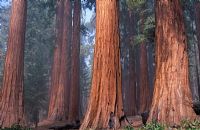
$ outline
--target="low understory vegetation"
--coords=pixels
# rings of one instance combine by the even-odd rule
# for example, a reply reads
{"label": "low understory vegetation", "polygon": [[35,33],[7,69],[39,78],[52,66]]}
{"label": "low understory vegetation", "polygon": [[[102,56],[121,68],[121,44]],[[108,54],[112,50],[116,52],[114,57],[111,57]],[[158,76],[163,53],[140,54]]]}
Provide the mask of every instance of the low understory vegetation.
{"label": "low understory vegetation", "polygon": [[[147,124],[141,128],[138,129],[140,130],[167,130],[165,129],[173,130],[171,129],[175,130],[173,129],[180,130],[200,130],[200,121],[198,120],[191,121],[187,120],[182,120],[181,123],[181,125],[179,126],[170,127],[164,124],[159,123],[155,121],[151,121],[153,122]],[[134,128],[130,126],[127,126],[123,129],[126,130],[135,130]]]}
{"label": "low understory vegetation", "polygon": [[0,126],[0,130],[33,130],[30,128],[25,128],[17,124],[15,124],[10,127],[12,128],[1,128]]}

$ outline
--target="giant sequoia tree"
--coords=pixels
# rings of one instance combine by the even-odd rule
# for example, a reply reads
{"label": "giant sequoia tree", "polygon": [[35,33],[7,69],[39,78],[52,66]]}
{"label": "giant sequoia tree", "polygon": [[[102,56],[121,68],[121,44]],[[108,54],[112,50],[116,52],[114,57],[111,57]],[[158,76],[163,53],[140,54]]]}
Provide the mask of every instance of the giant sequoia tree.
{"label": "giant sequoia tree", "polygon": [[192,108],[192,98],[189,85],[188,74],[188,65],[187,46],[187,42],[184,25],[183,17],[183,13],[181,7],[180,0],[156,0],[156,70],[155,85],[152,104],[149,118],[148,120],[150,121],[154,119],[160,122],[166,123],[172,125],[176,124],[180,124],[180,120],[187,119],[191,120],[195,118],[195,114]]}
{"label": "giant sequoia tree", "polygon": [[0,101],[0,126],[7,127],[9,127],[14,124],[19,124],[23,125],[24,123],[24,112],[23,91],[23,86],[24,70],[23,72],[24,66],[24,48],[25,36],[26,16],[27,4],[26,0],[13,0],[12,3],[12,8],[10,22],[9,35],[8,40],[6,57],[4,67],[3,85],[2,92],[2,97]]}
{"label": "giant sequoia tree", "polygon": [[74,5],[73,25],[72,42],[72,65],[71,80],[70,97],[69,114],[69,121],[75,121],[79,119],[80,101],[80,97],[79,99],[80,93],[80,82],[79,77],[80,77],[79,72],[79,68],[80,44],[80,13],[81,1],[79,0],[75,0]]}
{"label": "giant sequoia tree", "polygon": [[118,20],[118,1],[114,0],[96,0],[96,40],[94,56],[92,83],[90,97],[87,109],[81,128],[79,128],[83,130],[87,128],[108,128],[110,123],[110,128],[113,125],[117,126],[118,125],[116,121],[123,115],[122,104],[121,79],[120,51],[119,39]]}
{"label": "giant sequoia tree", "polygon": [[67,118],[69,99],[68,94],[70,93],[68,92],[69,86],[69,69],[70,61],[69,63],[70,57],[69,52],[70,48],[71,36],[71,4],[70,0],[57,0],[56,19],[56,43],[54,53],[54,57],[52,69],[51,84],[50,88],[51,90],[49,107],[48,116],[48,120],[52,120],[53,121],[57,120],[61,121],[62,120],[66,120]]}

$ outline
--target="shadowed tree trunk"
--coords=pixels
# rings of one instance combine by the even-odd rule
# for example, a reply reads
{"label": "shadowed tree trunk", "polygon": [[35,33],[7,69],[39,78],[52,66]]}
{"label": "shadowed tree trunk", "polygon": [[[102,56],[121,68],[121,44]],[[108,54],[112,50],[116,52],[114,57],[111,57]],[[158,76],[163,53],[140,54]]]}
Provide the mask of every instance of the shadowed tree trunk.
{"label": "shadowed tree trunk", "polygon": [[71,80],[70,97],[69,114],[69,121],[72,122],[78,120],[79,120],[80,101],[80,83],[79,76],[80,78],[79,71],[80,67],[79,63],[80,57],[79,59],[80,51],[80,5],[81,7],[80,2],[82,1],[78,0],[75,0],[74,5],[73,27],[72,42],[72,65]]}
{"label": "shadowed tree trunk", "polygon": [[129,21],[128,26],[129,24],[128,28],[129,34],[129,56],[128,65],[128,69],[129,81],[128,79],[129,84],[127,85],[130,85],[126,87],[126,91],[127,99],[125,99],[125,102],[127,102],[127,107],[126,105],[127,110],[125,114],[128,116],[132,116],[137,114],[136,97],[136,78],[135,74],[136,76],[135,67],[135,52],[134,52],[135,50],[132,42],[135,40],[133,40],[134,34],[134,26],[133,26],[135,22],[134,15],[133,11],[131,10],[129,10]]}
{"label": "shadowed tree trunk", "polygon": [[116,127],[120,125],[118,121],[123,114],[122,100],[121,81],[121,76],[120,53],[119,35],[118,14],[118,1],[114,0],[97,0],[96,3],[97,6],[96,11],[96,40],[94,56],[93,71],[92,83],[90,97],[87,109],[82,125],[80,129],[84,130],[87,128],[99,129],[102,128]]}
{"label": "shadowed tree trunk", "polygon": [[14,124],[19,124],[24,125],[25,122],[24,115],[23,86],[24,70],[23,72],[24,66],[24,46],[25,38],[26,18],[27,4],[26,0],[13,0],[12,3],[11,16],[10,21],[9,32],[6,57],[4,68],[3,84],[2,91],[2,97],[0,101],[0,126],[5,127],[9,127]]}
{"label": "shadowed tree trunk", "polygon": [[[198,54],[199,57],[197,58],[200,58],[200,2],[197,2],[195,5],[195,10],[196,24],[197,38],[198,42],[198,46],[199,56]],[[198,72],[197,74],[197,78],[196,76],[198,83],[198,95],[197,95],[195,90],[194,95],[195,93],[194,97],[199,97],[197,98],[199,101],[200,89],[200,80],[199,82],[200,77],[198,76],[200,76]]]}
{"label": "shadowed tree trunk", "polygon": [[[150,104],[151,102],[150,89],[148,75],[148,69],[147,52],[146,45],[145,41],[143,41],[140,46],[140,73],[139,86],[140,84],[139,89],[140,89],[139,108],[139,112],[140,114],[145,112],[149,111]],[[142,21],[140,22],[142,23],[141,27],[141,31],[144,31],[144,12],[141,17]]]}
{"label": "shadowed tree trunk", "polygon": [[57,0],[56,19],[56,44],[54,52],[54,57],[52,69],[51,84],[51,90],[49,107],[48,116],[48,120],[56,121],[67,120],[68,113],[69,95],[69,76],[70,70],[69,72],[70,60],[69,62],[70,58],[68,51],[69,49],[70,51],[71,33],[71,25],[72,27],[71,18],[71,4],[70,0]]}
{"label": "shadowed tree trunk", "polygon": [[140,88],[139,86],[140,90],[140,96],[139,94],[140,98],[139,113],[142,113],[148,111],[151,103],[150,88],[149,86],[148,73],[147,56],[147,52],[146,45],[145,43],[141,43],[140,48],[140,78],[139,80],[140,84],[139,82]]}
{"label": "shadowed tree trunk", "polygon": [[188,70],[188,62],[187,49],[186,42],[187,42],[184,25],[183,14],[181,7],[180,0],[156,0],[156,74],[154,92],[153,96],[153,100],[149,117],[148,121],[152,121],[154,119],[159,122],[166,123],[170,125],[180,124],[180,120],[186,119],[193,120],[196,116],[192,108],[192,98],[189,85]]}
{"label": "shadowed tree trunk", "polygon": [[[197,2],[195,5],[195,11],[196,23],[196,27],[197,31],[196,29],[197,33],[198,45],[199,49],[200,47],[200,22],[199,24],[200,20],[200,2]],[[199,55],[200,57],[200,54]]]}

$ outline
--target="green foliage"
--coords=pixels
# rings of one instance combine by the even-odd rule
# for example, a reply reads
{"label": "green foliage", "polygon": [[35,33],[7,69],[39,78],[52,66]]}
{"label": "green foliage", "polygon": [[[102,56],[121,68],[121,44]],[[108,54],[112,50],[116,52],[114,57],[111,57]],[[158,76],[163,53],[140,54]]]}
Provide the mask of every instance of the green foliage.
{"label": "green foliage", "polygon": [[131,126],[128,126],[124,127],[124,130],[133,130],[135,129]]}
{"label": "green foliage", "polygon": [[151,1],[141,0],[127,0],[127,5],[129,9],[132,9],[132,11],[135,15],[135,21],[137,25],[138,26],[135,26],[136,33],[134,35],[132,40],[130,40],[134,42],[133,43],[132,45],[136,45],[141,43],[151,42],[151,43],[154,42],[155,34],[155,20],[154,9],[153,11],[154,5]]}
{"label": "green foliage", "polygon": [[12,128],[0,128],[0,130],[33,130],[30,128],[25,128],[17,124],[15,124],[10,127]]}
{"label": "green foliage", "polygon": [[200,129],[200,121],[198,120],[191,121],[189,120],[182,120],[181,123],[181,128],[188,130]]}
{"label": "green foliage", "polygon": [[147,124],[140,129],[141,130],[165,130],[165,127],[167,127],[163,124],[161,124],[155,121],[151,121],[153,122]]}
{"label": "green foliage", "polygon": [[41,0],[29,0],[28,2],[27,19],[26,39],[25,50],[25,72],[24,76],[25,80],[24,82],[25,86],[25,108],[27,117],[29,121],[33,122],[37,122],[39,119],[39,114],[44,114],[41,116],[45,116],[48,105],[48,87],[52,56],[53,56],[53,51],[55,35],[54,31],[55,23],[55,12],[53,8],[54,0],[47,0],[49,1]]}
{"label": "green foliage", "polygon": [[135,9],[139,7],[140,7],[145,4],[146,0],[126,0],[127,4],[130,9]]}
{"label": "green foliage", "polygon": [[133,46],[134,45],[140,44],[144,42],[146,38],[144,34],[137,34],[139,35],[135,35],[134,39],[133,37],[134,41],[133,44],[134,42]]}

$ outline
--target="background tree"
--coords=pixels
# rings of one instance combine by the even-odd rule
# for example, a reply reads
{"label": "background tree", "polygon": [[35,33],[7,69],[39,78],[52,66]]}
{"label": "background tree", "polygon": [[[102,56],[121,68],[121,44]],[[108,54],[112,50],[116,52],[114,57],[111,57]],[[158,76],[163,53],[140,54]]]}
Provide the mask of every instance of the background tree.
{"label": "background tree", "polygon": [[68,112],[69,97],[70,75],[70,53],[71,31],[72,24],[71,19],[71,1],[69,0],[57,0],[56,19],[56,43],[54,51],[54,57],[52,69],[51,82],[51,91],[49,107],[48,116],[48,120],[56,121],[67,120]]}
{"label": "background tree", "polygon": [[26,117],[28,121],[37,123],[36,122],[40,121],[45,118],[46,118],[47,114],[48,106],[48,98],[49,82],[50,70],[52,61],[54,41],[55,37],[54,27],[55,23],[55,0],[43,1],[28,0],[27,19],[26,39],[25,52],[25,73],[24,71],[25,76],[24,80],[25,94],[25,107]]}
{"label": "background tree", "polygon": [[81,2],[80,0],[76,0],[74,1],[73,16],[73,24],[72,41],[72,63],[71,70],[72,68],[71,77],[71,83],[70,94],[69,117],[68,119],[71,121],[75,121],[80,119],[79,113],[80,107],[80,76],[79,72],[80,66],[79,61],[80,63],[80,29],[81,31],[80,25],[80,21],[81,15],[80,10],[81,12]]}

